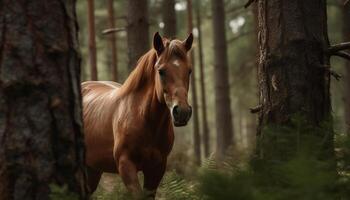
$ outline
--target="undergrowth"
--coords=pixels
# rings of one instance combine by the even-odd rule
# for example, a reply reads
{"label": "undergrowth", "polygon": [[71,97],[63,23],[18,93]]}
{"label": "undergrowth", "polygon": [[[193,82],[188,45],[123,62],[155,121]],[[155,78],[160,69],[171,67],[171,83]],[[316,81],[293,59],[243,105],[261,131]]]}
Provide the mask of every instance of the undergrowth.
{"label": "undergrowth", "polygon": [[[188,176],[172,171],[166,173],[158,190],[156,199],[163,200],[283,200],[350,200],[350,140],[344,135],[336,133],[334,151],[329,151],[327,141],[329,137],[328,129],[324,127],[318,128],[311,127],[301,119],[296,119],[287,127],[274,127],[264,130],[264,141],[258,141],[259,145],[265,145],[262,152],[258,152],[251,158],[244,153],[233,149],[223,162],[218,163],[213,155],[206,159],[200,168],[193,168],[193,174]],[[111,193],[100,188],[94,195],[93,200],[127,200],[131,199],[126,192],[125,187],[118,178]]]}

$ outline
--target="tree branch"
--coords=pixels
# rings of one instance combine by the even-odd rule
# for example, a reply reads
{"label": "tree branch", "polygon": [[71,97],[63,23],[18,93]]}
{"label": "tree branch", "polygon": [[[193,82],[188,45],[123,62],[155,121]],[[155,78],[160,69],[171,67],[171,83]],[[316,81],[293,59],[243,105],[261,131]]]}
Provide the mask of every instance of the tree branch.
{"label": "tree branch", "polygon": [[262,105],[259,105],[253,108],[250,108],[250,112],[253,114],[260,112],[262,108]]}
{"label": "tree branch", "polygon": [[346,52],[342,51],[339,51],[332,54],[333,55],[338,56],[348,60],[350,60],[350,54]]}
{"label": "tree branch", "polygon": [[248,0],[248,1],[244,6],[244,8],[248,8],[251,4],[255,2],[257,0]]}
{"label": "tree branch", "polygon": [[342,77],[342,76],[338,74],[338,73],[331,69],[329,71],[332,77],[333,76],[338,82]]}
{"label": "tree branch", "polygon": [[127,31],[126,30],[125,28],[108,28],[110,29],[106,29],[102,31],[102,34],[105,35],[117,32]]}
{"label": "tree branch", "polygon": [[343,42],[345,43],[341,43],[333,45],[328,48],[328,51],[331,55],[336,52],[343,50],[350,49],[350,42]]}
{"label": "tree branch", "polygon": [[324,70],[332,76],[338,81],[343,77],[340,75],[335,71],[331,69],[329,65],[321,65],[318,67]]}

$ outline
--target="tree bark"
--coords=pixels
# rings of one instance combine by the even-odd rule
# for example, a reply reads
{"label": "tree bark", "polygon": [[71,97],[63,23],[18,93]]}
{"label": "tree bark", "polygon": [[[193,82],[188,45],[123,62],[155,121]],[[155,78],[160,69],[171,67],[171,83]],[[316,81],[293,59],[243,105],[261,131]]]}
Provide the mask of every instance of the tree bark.
{"label": "tree bark", "polygon": [[[193,122],[193,137],[194,145],[195,161],[197,165],[200,165],[201,161],[201,144],[200,140],[199,123],[198,115],[197,92],[195,76],[195,69],[194,54],[194,50],[191,50],[191,59],[190,57],[192,64],[191,85],[191,94],[192,98],[193,116],[192,114]],[[187,0],[188,28],[188,33],[192,33],[193,28],[192,5],[192,0]]]}
{"label": "tree bark", "polygon": [[204,64],[202,39],[201,16],[201,4],[200,0],[196,0],[196,18],[198,33],[198,54],[199,62],[200,82],[201,99],[202,107],[202,122],[203,140],[202,140],[204,148],[204,157],[208,157],[210,153],[210,131],[208,126],[207,113],[206,93],[205,86],[205,85]]}
{"label": "tree bark", "polygon": [[176,20],[175,1],[176,0],[163,0],[162,4],[162,14],[164,25],[164,36],[171,39],[176,37],[176,27],[177,25]]}
{"label": "tree bark", "polygon": [[[346,130],[347,134],[350,134],[350,61],[346,59],[345,64],[345,106],[344,104],[345,110],[345,116]],[[350,21],[349,23],[350,15],[350,3],[348,3],[342,7],[342,11],[343,19],[342,18],[343,24],[343,41],[350,41]]]}
{"label": "tree bark", "polygon": [[212,0],[212,7],[214,39],[214,64],[215,96],[215,105],[216,109],[215,114],[216,124],[217,140],[217,144],[216,148],[218,160],[221,160],[226,152],[229,146],[233,144],[233,117],[231,112],[230,93],[229,83],[228,76],[228,69],[227,46],[226,42],[225,21],[225,16],[223,0]]}
{"label": "tree bark", "polygon": [[0,3],[0,138],[0,200],[23,199],[49,199],[50,189],[50,184],[55,184],[59,186],[67,185],[70,192],[78,193],[79,199],[87,199],[85,165],[84,160],[85,155],[82,124],[80,86],[80,57],[78,41],[78,30],[75,9],[76,0],[50,0],[22,1],[4,0]]}
{"label": "tree bark", "polygon": [[[110,41],[109,42],[111,53],[111,60],[110,67],[112,75],[112,80],[116,82],[117,80],[118,82],[118,73],[117,50],[116,35],[112,33],[108,36]],[[108,20],[109,28],[115,28],[114,9],[114,0],[108,0]]]}
{"label": "tree bark", "polygon": [[95,80],[94,81],[98,80],[97,61],[96,45],[95,32],[95,25],[94,4],[94,0],[87,0],[88,8],[88,28],[89,48],[89,56],[90,72],[91,80]]}
{"label": "tree bark", "polygon": [[150,46],[149,35],[149,30],[148,7],[148,0],[128,0],[127,3],[127,44],[128,42],[129,72],[135,67],[138,60],[142,55],[148,51]]}
{"label": "tree bark", "polygon": [[[330,103],[330,92],[329,57],[325,51],[329,46],[327,30],[326,0],[294,1],[270,0],[258,0],[259,24],[259,60],[258,73],[261,110],[259,116],[259,130],[270,125],[288,125],[296,114],[304,117],[306,122],[314,127],[320,126],[324,122],[330,119],[331,104]],[[326,146],[332,151],[332,137],[328,137]],[[264,153],[269,154],[262,145],[260,153]],[[260,139],[266,141],[272,138],[260,136]],[[284,137],[281,132],[280,136]]]}

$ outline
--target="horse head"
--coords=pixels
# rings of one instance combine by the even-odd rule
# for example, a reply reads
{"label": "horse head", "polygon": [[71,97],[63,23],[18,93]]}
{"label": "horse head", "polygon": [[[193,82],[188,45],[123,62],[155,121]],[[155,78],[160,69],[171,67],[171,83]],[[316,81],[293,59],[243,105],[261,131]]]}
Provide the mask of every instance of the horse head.
{"label": "horse head", "polygon": [[187,55],[188,51],[192,48],[193,36],[191,33],[184,41],[176,40],[169,40],[161,37],[158,32],[154,35],[153,42],[153,47],[157,53],[157,60],[155,66],[157,72],[155,77],[156,81],[156,91],[159,102],[164,102],[170,110],[174,126],[185,126],[191,117],[192,109],[188,102],[188,97],[189,83],[192,70],[191,62]]}

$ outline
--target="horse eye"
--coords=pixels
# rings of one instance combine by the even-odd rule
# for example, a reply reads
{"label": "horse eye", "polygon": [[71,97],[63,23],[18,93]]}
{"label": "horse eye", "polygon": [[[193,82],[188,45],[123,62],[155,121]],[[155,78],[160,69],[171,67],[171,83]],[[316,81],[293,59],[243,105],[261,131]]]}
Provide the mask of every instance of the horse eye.
{"label": "horse eye", "polygon": [[165,76],[165,70],[163,69],[159,69],[158,72],[160,76]]}

